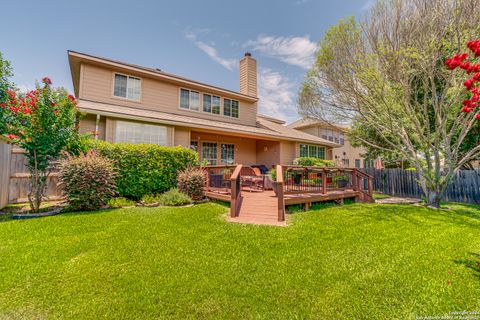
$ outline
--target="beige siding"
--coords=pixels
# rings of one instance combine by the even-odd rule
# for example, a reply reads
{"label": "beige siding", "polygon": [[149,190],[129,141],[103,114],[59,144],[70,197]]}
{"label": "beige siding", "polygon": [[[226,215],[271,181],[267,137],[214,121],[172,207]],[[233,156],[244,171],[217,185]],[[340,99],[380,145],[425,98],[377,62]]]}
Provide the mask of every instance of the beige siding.
{"label": "beige siding", "polygon": [[269,168],[269,169],[276,165],[280,163],[280,142],[276,141],[257,140],[256,144],[257,148],[257,164],[262,164]]}
{"label": "beige siding", "polygon": [[190,129],[181,127],[175,127],[174,134],[174,145],[177,146],[189,147],[190,145]]}
{"label": "beige siding", "polygon": [[257,69],[256,60],[251,57],[246,56],[240,60],[240,92],[247,95],[257,97]]}
{"label": "beige siding", "polygon": [[213,142],[217,143],[218,147],[217,146],[218,152],[217,159],[220,160],[220,144],[223,143],[235,144],[235,163],[246,165],[250,165],[257,164],[256,151],[257,151],[256,144],[256,140],[252,139],[239,137],[229,136],[218,134],[195,132],[191,131],[191,140],[199,141],[199,152],[201,156],[201,146],[203,142]]}
{"label": "beige siding", "polygon": [[[93,114],[89,114],[84,117],[84,118],[80,120],[80,125],[79,129],[80,133],[85,134],[85,133],[92,134],[94,133],[96,126],[96,122],[97,116]],[[105,140],[106,121],[106,117],[100,117],[100,119],[98,129],[98,139]]]}
{"label": "beige siding", "polygon": [[293,161],[297,156],[297,148],[296,143],[292,142],[281,141],[280,146],[280,164],[285,165],[289,165],[293,163]]}
{"label": "beige siding", "polygon": [[[110,69],[103,67],[85,64],[82,69],[82,73],[79,97],[83,99],[124,106],[171,113],[212,120],[249,125],[255,126],[257,108],[256,103],[252,103],[245,101],[239,101],[239,119],[224,116],[179,109],[179,105],[180,87],[171,83],[122,71],[121,69],[117,70]],[[135,101],[119,98],[113,96],[113,79],[115,71],[116,72],[132,75],[141,78],[141,101]],[[235,97],[230,97],[225,95],[219,94],[213,90],[205,93],[218,95],[227,98],[235,99]],[[205,92],[194,87],[186,87],[184,88]],[[223,100],[222,102],[222,113],[223,111]]]}
{"label": "beige siding", "polygon": [[[362,148],[356,148],[352,146],[346,135],[345,137],[343,146],[337,147],[327,151],[328,159],[334,160],[336,166],[343,166],[343,159],[348,159],[348,167],[354,167],[356,159],[360,160],[361,167],[364,168],[364,159],[361,155],[366,151]],[[323,128],[331,129],[333,128],[327,125],[323,127],[320,125],[316,125],[297,129],[302,131],[316,136],[321,137],[321,129]],[[340,129],[335,131],[340,132]]]}

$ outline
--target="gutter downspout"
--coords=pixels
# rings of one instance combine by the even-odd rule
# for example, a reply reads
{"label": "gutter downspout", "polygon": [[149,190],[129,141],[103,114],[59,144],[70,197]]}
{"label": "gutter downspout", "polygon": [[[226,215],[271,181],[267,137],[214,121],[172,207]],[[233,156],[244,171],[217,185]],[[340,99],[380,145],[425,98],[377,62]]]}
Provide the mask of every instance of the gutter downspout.
{"label": "gutter downspout", "polygon": [[98,132],[99,128],[100,116],[101,118],[100,114],[97,114],[96,116],[95,131],[95,135],[94,139],[97,140],[98,138]]}

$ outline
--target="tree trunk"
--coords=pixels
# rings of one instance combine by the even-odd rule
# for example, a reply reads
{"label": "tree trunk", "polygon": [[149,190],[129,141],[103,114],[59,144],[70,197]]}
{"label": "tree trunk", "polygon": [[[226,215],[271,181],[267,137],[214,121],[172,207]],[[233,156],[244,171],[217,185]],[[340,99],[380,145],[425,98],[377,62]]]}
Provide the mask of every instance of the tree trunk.
{"label": "tree trunk", "polygon": [[441,199],[442,197],[442,193],[435,190],[428,190],[426,193],[426,201],[427,207],[438,209],[440,208]]}

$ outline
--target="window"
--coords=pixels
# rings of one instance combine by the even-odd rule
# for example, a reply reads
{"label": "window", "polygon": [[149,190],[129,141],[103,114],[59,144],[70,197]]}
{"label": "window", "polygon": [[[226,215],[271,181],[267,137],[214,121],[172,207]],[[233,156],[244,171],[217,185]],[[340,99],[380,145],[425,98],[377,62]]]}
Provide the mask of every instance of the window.
{"label": "window", "polygon": [[235,148],[233,144],[221,144],[221,164],[234,164],[234,150]]}
{"label": "window", "polygon": [[327,130],[325,129],[323,129],[321,130],[322,134],[321,132],[321,137],[326,140],[328,139],[327,132]]}
{"label": "window", "polygon": [[339,133],[336,131],[334,131],[333,134],[334,137],[334,141],[335,143],[339,143]]}
{"label": "window", "polygon": [[189,90],[185,89],[181,89],[180,96],[180,108],[185,109],[189,109],[195,111],[199,111],[200,109],[200,96],[199,92]]}
{"label": "window", "polygon": [[359,169],[361,167],[361,163],[360,159],[355,159],[355,168]]}
{"label": "window", "polygon": [[153,125],[133,122],[121,121],[116,121],[115,142],[142,143],[148,143],[162,145],[167,145],[167,127],[158,125]]}
{"label": "window", "polygon": [[210,165],[216,165],[217,163],[217,143],[202,142],[202,160],[206,160]]}
{"label": "window", "polygon": [[216,96],[212,96],[212,113],[215,114],[220,114],[220,108],[221,104],[220,101],[220,97]]}
{"label": "window", "polygon": [[133,100],[140,100],[141,84],[141,79],[133,77],[119,74],[115,74],[114,85],[114,96],[119,97],[125,98]]}
{"label": "window", "polygon": [[220,114],[220,97],[207,94],[203,94],[203,111],[206,112],[216,114]]}
{"label": "window", "polygon": [[349,167],[349,159],[344,158],[343,160],[342,158],[342,163],[344,167]]}
{"label": "window", "polygon": [[239,116],[239,103],[238,101],[224,98],[224,115],[227,116],[238,118]]}
{"label": "window", "polygon": [[300,144],[300,157],[313,157],[321,159],[325,159],[325,148],[321,146],[311,145]]}
{"label": "window", "polygon": [[343,145],[344,145],[344,134],[342,133],[340,133],[340,144]]}
{"label": "window", "polygon": [[198,141],[192,140],[190,143],[190,149],[196,152],[198,152]]}

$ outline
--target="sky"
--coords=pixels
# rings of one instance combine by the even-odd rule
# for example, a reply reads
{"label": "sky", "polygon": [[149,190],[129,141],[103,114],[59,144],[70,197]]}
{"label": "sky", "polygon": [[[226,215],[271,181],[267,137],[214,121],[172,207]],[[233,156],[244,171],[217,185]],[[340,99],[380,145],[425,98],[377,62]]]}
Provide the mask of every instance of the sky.
{"label": "sky", "polygon": [[14,69],[14,82],[23,90],[34,88],[36,80],[48,75],[56,86],[63,86],[72,91],[72,83],[66,50],[72,50],[149,67],[159,68],[167,72],[231,90],[239,91],[239,77],[238,62],[248,50],[257,61],[258,72],[259,112],[291,122],[298,118],[296,105],[298,89],[306,73],[313,63],[318,44],[326,30],[337,23],[340,18],[351,16],[361,16],[372,4],[372,0],[280,0],[276,1],[248,0],[237,1],[223,0],[183,1],[104,0],[50,1],[17,0],[13,1],[2,1],[2,25],[7,26],[0,35],[0,50],[6,59],[10,61]]}

